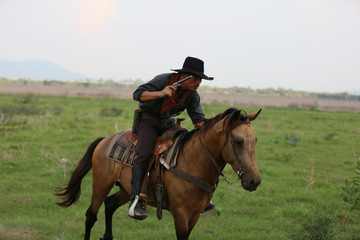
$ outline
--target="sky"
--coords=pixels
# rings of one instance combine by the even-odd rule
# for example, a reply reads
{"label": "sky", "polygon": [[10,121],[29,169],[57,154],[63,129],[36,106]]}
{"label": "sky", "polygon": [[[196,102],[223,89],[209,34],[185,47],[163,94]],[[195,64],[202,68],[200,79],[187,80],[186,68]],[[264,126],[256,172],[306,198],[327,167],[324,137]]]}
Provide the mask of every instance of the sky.
{"label": "sky", "polygon": [[121,80],[128,79],[148,81],[158,74],[181,68],[184,60],[188,55],[199,58],[205,61],[205,74],[214,77],[214,81],[203,81],[203,85],[226,87],[249,87],[254,89],[279,88],[317,92],[347,92],[360,91],[360,0],[354,0],[162,0],[0,0],[0,59],[12,61],[33,60],[42,60],[51,61],[68,70],[96,79],[106,79]]}

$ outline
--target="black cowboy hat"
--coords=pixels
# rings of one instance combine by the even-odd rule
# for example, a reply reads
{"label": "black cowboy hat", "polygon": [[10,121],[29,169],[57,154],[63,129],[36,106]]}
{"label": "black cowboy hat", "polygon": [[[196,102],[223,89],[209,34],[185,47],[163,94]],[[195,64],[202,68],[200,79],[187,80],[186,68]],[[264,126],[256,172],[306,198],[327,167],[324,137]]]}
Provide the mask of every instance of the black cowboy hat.
{"label": "black cowboy hat", "polygon": [[213,77],[209,77],[204,74],[204,62],[201,60],[197,58],[191,57],[187,57],[184,62],[183,65],[182,69],[170,69],[173,71],[180,72],[178,73],[183,73],[192,74],[197,76],[203,79],[209,80],[213,80],[214,79]]}

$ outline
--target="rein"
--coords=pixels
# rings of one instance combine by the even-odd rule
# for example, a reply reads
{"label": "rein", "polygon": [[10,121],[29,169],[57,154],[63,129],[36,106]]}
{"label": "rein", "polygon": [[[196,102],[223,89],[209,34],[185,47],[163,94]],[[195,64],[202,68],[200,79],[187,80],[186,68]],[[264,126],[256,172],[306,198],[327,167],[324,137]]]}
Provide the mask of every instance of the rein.
{"label": "rein", "polygon": [[[201,138],[201,132],[199,132],[199,140],[203,148],[211,160],[213,164],[216,168],[218,173],[217,174],[221,176],[225,182],[226,181],[229,185],[233,184],[237,182],[242,178],[243,174],[245,174],[246,170],[245,168],[240,168],[236,173],[238,177],[238,179],[233,181],[229,181],[226,177],[222,172],[215,159],[206,147],[203,142]],[[231,130],[241,124],[247,124],[251,122],[247,120],[248,121],[243,121],[239,122],[231,128],[228,128],[227,135],[225,136],[228,136],[230,135],[230,141],[231,145],[233,145],[235,141],[233,135],[231,134]],[[226,140],[221,148],[220,153],[221,156],[222,154],[222,153],[228,140],[228,137],[226,139]],[[233,152],[237,160],[241,162],[238,157],[238,156],[234,147],[232,147]]]}

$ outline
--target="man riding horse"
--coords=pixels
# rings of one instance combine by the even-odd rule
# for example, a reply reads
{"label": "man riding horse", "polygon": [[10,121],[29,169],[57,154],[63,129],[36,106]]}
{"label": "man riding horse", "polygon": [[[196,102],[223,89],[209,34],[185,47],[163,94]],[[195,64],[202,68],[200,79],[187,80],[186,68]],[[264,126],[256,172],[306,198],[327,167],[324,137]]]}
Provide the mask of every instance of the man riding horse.
{"label": "man riding horse", "polygon": [[[147,215],[143,202],[138,200],[145,173],[147,169],[149,161],[152,156],[154,147],[158,136],[162,135],[165,131],[175,125],[175,121],[172,117],[178,115],[186,109],[196,129],[203,126],[205,117],[200,104],[200,97],[197,91],[202,79],[209,80],[213,80],[213,77],[209,77],[204,74],[204,62],[198,58],[188,57],[184,61],[182,69],[171,69],[174,73],[166,73],[158,75],[149,82],[138,87],[133,94],[134,100],[139,101],[140,114],[136,132],[138,139],[137,157],[133,160],[132,177],[131,183],[132,185],[132,190],[130,199],[129,216],[138,219],[144,219]],[[211,203],[203,210],[206,211],[215,208],[215,204]],[[180,81],[182,83],[175,84]]]}

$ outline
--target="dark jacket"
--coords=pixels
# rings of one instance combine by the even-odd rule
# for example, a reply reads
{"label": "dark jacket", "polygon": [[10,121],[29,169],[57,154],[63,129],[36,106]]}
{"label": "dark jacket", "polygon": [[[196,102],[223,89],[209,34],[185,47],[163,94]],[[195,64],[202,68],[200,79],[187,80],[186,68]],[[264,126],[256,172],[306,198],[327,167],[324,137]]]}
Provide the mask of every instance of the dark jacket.
{"label": "dark jacket", "polygon": [[[197,91],[190,92],[186,99],[180,104],[174,108],[167,112],[161,114],[161,108],[165,99],[164,98],[160,98],[149,101],[143,102],[140,101],[140,97],[144,91],[150,91],[150,92],[163,90],[167,86],[169,85],[172,77],[172,73],[166,73],[155,76],[155,78],[148,82],[138,87],[133,94],[133,99],[139,102],[139,107],[142,111],[146,113],[151,114],[160,118],[167,118],[178,115],[186,109],[188,114],[191,119],[193,124],[197,123],[203,120],[205,116],[200,105],[200,97]],[[185,91],[178,87],[180,97]]]}

